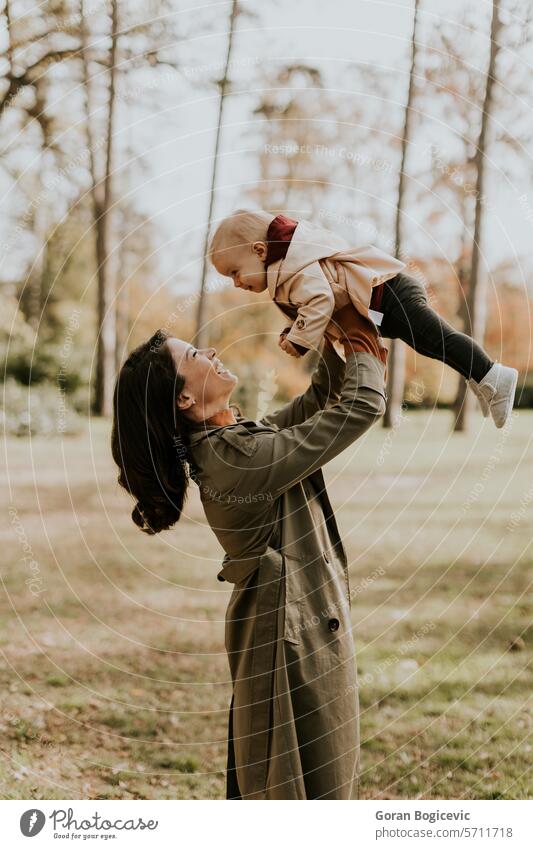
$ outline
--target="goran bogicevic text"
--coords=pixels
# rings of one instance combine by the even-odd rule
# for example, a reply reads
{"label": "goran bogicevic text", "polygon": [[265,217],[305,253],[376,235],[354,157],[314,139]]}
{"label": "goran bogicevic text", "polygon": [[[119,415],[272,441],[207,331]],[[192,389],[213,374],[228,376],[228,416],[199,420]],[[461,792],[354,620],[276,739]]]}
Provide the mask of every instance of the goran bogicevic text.
{"label": "goran bogicevic text", "polygon": [[466,821],[470,820],[470,813],[462,810],[454,812],[448,811],[415,810],[414,812],[388,811],[378,810],[375,815],[377,820],[396,821],[425,821],[430,823],[434,823],[440,821]]}

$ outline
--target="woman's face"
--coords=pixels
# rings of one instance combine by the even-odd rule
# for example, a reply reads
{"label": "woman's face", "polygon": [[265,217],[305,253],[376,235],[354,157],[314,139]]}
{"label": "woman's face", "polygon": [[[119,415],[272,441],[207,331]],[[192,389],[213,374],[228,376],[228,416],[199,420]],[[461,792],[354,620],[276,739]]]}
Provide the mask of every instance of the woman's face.
{"label": "woman's face", "polygon": [[174,361],[177,372],[185,378],[185,385],[178,399],[178,406],[187,416],[196,421],[204,421],[220,411],[227,408],[230,396],[239,379],[224,367],[216,355],[216,349],[212,348],[199,349],[177,338],[171,337],[166,342]]}

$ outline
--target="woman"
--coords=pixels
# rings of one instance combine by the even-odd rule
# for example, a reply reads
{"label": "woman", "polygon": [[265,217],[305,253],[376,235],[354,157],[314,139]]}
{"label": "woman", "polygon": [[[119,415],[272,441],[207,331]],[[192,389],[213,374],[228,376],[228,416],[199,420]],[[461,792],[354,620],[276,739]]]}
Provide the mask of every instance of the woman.
{"label": "woman", "polygon": [[350,621],[350,597],[346,558],[320,468],[364,433],[385,412],[384,355],[374,325],[361,316],[345,338],[346,365],[327,342],[307,392],[257,423],[234,413],[229,400],[238,379],[220,364],[214,349],[199,350],[160,331],[131,354],[122,369],[115,388],[112,451],[120,470],[119,481],[138,501],[131,517],[148,534],[171,527],[181,515],[189,474],[199,487],[206,518],[226,553],[218,579],[235,584],[226,613],[225,639],[233,685],[229,722],[227,798],[256,799],[358,799],[359,719],[356,664]]}

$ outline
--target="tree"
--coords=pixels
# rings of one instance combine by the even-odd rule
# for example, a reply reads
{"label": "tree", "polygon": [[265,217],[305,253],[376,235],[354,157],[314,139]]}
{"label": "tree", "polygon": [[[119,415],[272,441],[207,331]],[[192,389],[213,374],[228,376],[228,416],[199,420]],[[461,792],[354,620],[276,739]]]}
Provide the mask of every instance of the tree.
{"label": "tree", "polygon": [[[473,238],[469,273],[465,287],[465,308],[463,312],[466,333],[483,344],[486,321],[486,274],[480,274],[480,258],[485,190],[485,168],[488,140],[488,129],[493,107],[493,95],[498,54],[500,49],[499,39],[502,26],[499,15],[500,0],[493,0],[491,22],[489,55],[480,125],[473,163],[475,174],[475,202]],[[455,403],[455,415],[454,432],[464,431],[467,426],[467,417],[473,398],[468,394],[466,380],[461,378]]]}
{"label": "tree", "polygon": [[115,373],[115,313],[112,307],[113,299],[109,244],[111,226],[113,139],[116,84],[116,69],[118,26],[118,0],[111,0],[110,31],[110,44],[107,64],[108,74],[108,91],[105,124],[105,136],[103,174],[100,181],[96,168],[95,143],[93,130],[92,89],[89,50],[84,0],[80,0],[80,23],[82,46],[83,83],[85,92],[87,145],[89,152],[93,224],[95,235],[97,290],[97,313],[96,317],[97,335],[96,370],[94,405],[95,412],[104,415],[112,415],[113,386]]}
{"label": "tree", "polygon": [[[58,45],[58,20],[66,17],[67,2],[60,0],[56,3],[41,6],[39,16],[32,17],[23,11],[19,19],[14,18],[12,12],[12,0],[4,0],[4,14],[6,29],[6,60],[3,78],[3,91],[0,97],[0,117],[12,109],[21,107],[21,93],[28,92],[30,96],[23,106],[27,113],[41,122],[48,120],[43,105],[42,89],[46,82],[46,72],[53,65],[66,60],[76,58],[78,51],[78,45],[68,31],[61,31],[61,46]],[[14,23],[17,19],[16,37],[14,37]]]}
{"label": "tree", "polygon": [[[5,0],[4,11],[6,51],[1,75],[0,120],[2,124],[3,145],[0,154],[0,163],[13,182],[7,209],[17,206],[11,202],[16,194],[24,204],[23,213],[15,216],[18,221],[18,229],[30,233],[37,248],[29,274],[20,291],[21,304],[25,315],[33,329],[37,330],[45,302],[46,280],[48,265],[48,235],[54,220],[51,207],[57,212],[63,205],[55,197],[52,205],[46,182],[54,184],[54,175],[61,166],[63,152],[54,141],[55,119],[47,110],[50,71],[61,62],[75,59],[77,45],[75,39],[69,31],[60,31],[59,20],[68,7],[66,2],[47,4],[38,17],[28,15],[23,6]],[[23,167],[18,155],[24,145],[32,151]]]}
{"label": "tree", "polygon": [[[496,181],[502,177],[511,184],[519,185],[529,164],[529,153],[532,135],[524,104],[529,99],[530,75],[527,59],[531,45],[531,24],[532,4],[506,2],[505,9],[489,7],[487,21],[491,42],[486,67],[478,68],[472,59],[473,39],[481,39],[478,8],[466,10],[458,22],[445,23],[433,31],[432,45],[427,49],[425,74],[432,105],[425,110],[428,115],[434,110],[438,119],[438,145],[432,146],[430,182],[423,190],[433,235],[446,249],[455,265],[459,296],[458,318],[463,330],[484,343],[487,306],[487,269],[481,268],[484,222],[491,209],[489,198],[497,189]],[[461,376],[454,404],[454,429],[466,429],[473,398]],[[502,346],[495,344],[496,334],[493,325],[490,340],[496,353]],[[442,127],[446,127],[450,136],[442,141]],[[497,41],[492,40],[496,31]]]}
{"label": "tree", "polygon": [[[408,150],[411,140],[413,116],[413,103],[415,95],[415,77],[417,54],[417,24],[420,0],[415,0],[414,4],[413,25],[411,43],[411,61],[407,97],[404,115],[404,122],[401,140],[401,152],[395,225],[395,252],[396,256],[400,255],[402,243],[402,231],[401,227],[405,201],[406,177],[406,169]],[[403,399],[405,384],[405,344],[399,339],[394,339],[391,343],[388,359],[387,391],[388,399],[385,413],[383,419],[383,426],[389,428],[393,426],[398,417]]]}
{"label": "tree", "polygon": [[[162,65],[178,70],[174,60],[176,39],[170,0],[139,4],[121,11],[122,32],[118,32],[118,0],[107,0],[97,6],[77,0],[44,0],[36,15],[24,0],[4,0],[0,12],[5,52],[0,63],[1,176],[9,184],[4,199],[6,239],[2,260],[3,279],[13,294],[18,294],[22,312],[46,344],[54,345],[69,322],[68,317],[83,296],[84,329],[97,311],[97,356],[95,409],[109,414],[116,365],[113,350],[124,348],[127,321],[116,321],[115,315],[126,318],[128,293],[122,285],[114,302],[115,241],[118,228],[113,216],[120,220],[120,241],[131,227],[136,236],[121,248],[120,262],[131,271],[136,286],[144,285],[145,261],[141,272],[134,267],[141,254],[150,255],[155,237],[130,200],[121,207],[122,197],[132,190],[125,180],[124,147],[116,138],[126,100],[117,84],[121,79],[134,93],[136,105],[153,110],[162,91],[157,79]],[[133,162],[138,160],[133,139],[128,155]],[[118,193],[113,170],[124,178]],[[92,283],[88,298],[86,290],[87,277]],[[144,90],[153,92],[149,97],[141,97]],[[90,351],[84,347],[85,362]],[[121,335],[118,347],[114,336]]]}
{"label": "tree", "polygon": [[250,194],[261,207],[268,209],[298,210],[307,209],[309,218],[315,218],[326,199],[331,182],[339,173],[346,160],[336,155],[335,144],[338,139],[338,100],[333,101],[325,90],[322,75],[316,67],[303,64],[292,64],[283,67],[273,75],[267,74],[260,84],[265,91],[253,113],[262,119],[260,126],[262,147],[259,157],[260,181]]}
{"label": "tree", "polygon": [[208,251],[209,239],[212,223],[218,172],[218,163],[224,115],[225,100],[229,85],[229,72],[233,47],[235,26],[239,12],[237,0],[232,0],[229,21],[225,63],[222,77],[219,83],[219,96],[218,111],[213,156],[207,220],[203,246],[202,268],[200,286],[198,298],[194,344],[199,347],[205,347],[207,335],[205,323],[206,319],[206,286],[208,266]]}

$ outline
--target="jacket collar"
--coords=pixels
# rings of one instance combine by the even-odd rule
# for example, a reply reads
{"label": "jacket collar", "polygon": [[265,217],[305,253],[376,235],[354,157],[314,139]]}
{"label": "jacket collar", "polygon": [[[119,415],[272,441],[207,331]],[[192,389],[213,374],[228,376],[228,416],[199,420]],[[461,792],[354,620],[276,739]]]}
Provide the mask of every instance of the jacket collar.
{"label": "jacket collar", "polygon": [[297,226],[293,235],[285,258],[268,266],[266,271],[267,277],[267,286],[270,297],[274,298],[277,287],[309,265],[318,260],[326,258],[349,249],[349,244],[340,236],[324,228],[319,227],[307,221],[300,221]]}
{"label": "jacket collar", "polygon": [[203,423],[201,424],[192,426],[189,431],[188,441],[189,447],[197,444],[205,438],[222,429],[223,426],[210,426]]}
{"label": "jacket collar", "polygon": [[196,445],[204,439],[211,436],[220,431],[231,428],[243,427],[250,431],[255,430],[276,430],[277,428],[273,426],[271,427],[263,425],[257,421],[237,416],[237,421],[233,424],[220,426],[214,425],[208,425],[201,423],[191,426],[189,432],[189,445],[192,446]]}

